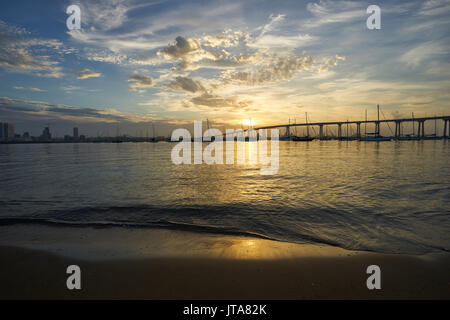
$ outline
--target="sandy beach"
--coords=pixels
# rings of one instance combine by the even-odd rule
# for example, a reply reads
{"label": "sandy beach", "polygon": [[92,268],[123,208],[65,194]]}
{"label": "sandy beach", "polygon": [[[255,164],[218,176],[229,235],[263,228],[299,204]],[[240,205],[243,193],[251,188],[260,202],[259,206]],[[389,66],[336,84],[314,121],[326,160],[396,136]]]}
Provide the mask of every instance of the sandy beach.
{"label": "sandy beach", "polygon": [[[203,234],[165,230],[150,230],[115,228],[57,228],[49,226],[1,226],[2,235],[0,239],[0,280],[2,284],[0,291],[0,299],[450,299],[450,254],[437,254],[416,256],[348,251],[340,248],[326,246],[294,244],[254,238]],[[80,266],[82,273],[82,290],[71,290],[66,289],[66,267],[73,264]],[[382,273],[381,290],[368,290],[366,286],[366,267],[373,264],[379,265]]]}

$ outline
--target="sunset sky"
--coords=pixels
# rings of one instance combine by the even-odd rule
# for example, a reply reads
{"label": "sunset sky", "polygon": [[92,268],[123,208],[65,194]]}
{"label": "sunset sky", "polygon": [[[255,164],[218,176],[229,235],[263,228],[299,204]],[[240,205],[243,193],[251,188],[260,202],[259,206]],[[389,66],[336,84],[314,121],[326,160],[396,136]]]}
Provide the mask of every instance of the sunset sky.
{"label": "sunset sky", "polygon": [[[114,129],[118,123],[130,134],[148,127],[150,122],[157,122],[159,133],[168,134],[169,129],[206,118],[219,126],[239,126],[243,120],[252,119],[256,125],[287,123],[289,118],[302,122],[306,111],[311,121],[352,120],[364,119],[364,110],[368,109],[369,117],[375,117],[376,103],[380,104],[386,117],[409,116],[412,111],[423,116],[450,114],[450,0],[368,2],[362,1],[151,1],[17,1],[2,2],[0,13],[0,121],[12,122],[18,132],[28,131],[37,135],[48,122],[60,135],[68,133],[75,124],[90,135]],[[381,30],[369,30],[366,26],[366,7],[376,3],[381,9]],[[75,3],[81,8],[81,30],[68,30],[66,8]]]}

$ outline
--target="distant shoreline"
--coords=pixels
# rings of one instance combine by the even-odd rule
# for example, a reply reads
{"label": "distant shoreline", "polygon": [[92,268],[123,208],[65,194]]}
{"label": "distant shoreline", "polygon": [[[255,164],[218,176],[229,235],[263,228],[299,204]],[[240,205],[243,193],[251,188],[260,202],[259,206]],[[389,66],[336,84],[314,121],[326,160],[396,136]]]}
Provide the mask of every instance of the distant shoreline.
{"label": "distant shoreline", "polygon": [[[91,143],[125,143],[129,142],[136,143],[140,143],[144,142],[151,143],[164,142],[175,143],[181,141],[177,141],[159,140],[153,141],[136,139],[136,140],[131,139],[129,140],[123,140],[117,141],[105,140],[95,141],[97,140],[77,141],[31,141],[0,141],[0,144],[68,144]],[[436,138],[432,137],[428,138],[398,140],[393,137],[387,137],[392,139],[392,141],[423,141],[450,140],[450,137],[440,137]],[[355,139],[348,139],[344,138],[340,139],[335,138],[329,139],[317,139],[312,140],[315,141],[352,141],[369,142],[373,141],[366,141]],[[296,142],[298,143],[311,142],[311,141],[303,141],[301,142]],[[205,143],[209,143],[211,142],[203,141]],[[284,142],[289,142],[288,140]],[[290,141],[293,142],[297,141]],[[248,140],[245,141],[248,142]]]}
{"label": "distant shoreline", "polygon": [[9,142],[4,141],[0,141],[0,144],[69,144],[90,143],[119,143],[134,142],[132,143],[143,142],[153,143],[160,142],[167,142],[166,140],[150,141],[131,140],[123,141],[113,141],[104,140],[100,141],[7,141]]}

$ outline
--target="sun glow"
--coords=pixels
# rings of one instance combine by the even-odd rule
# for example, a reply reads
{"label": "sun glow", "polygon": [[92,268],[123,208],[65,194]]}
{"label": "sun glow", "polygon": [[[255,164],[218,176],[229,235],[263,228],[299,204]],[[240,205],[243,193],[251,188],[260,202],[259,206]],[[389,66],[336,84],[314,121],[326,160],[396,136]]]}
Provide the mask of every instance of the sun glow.
{"label": "sun glow", "polygon": [[255,120],[249,119],[246,119],[242,120],[242,123],[247,126],[254,126],[255,124]]}

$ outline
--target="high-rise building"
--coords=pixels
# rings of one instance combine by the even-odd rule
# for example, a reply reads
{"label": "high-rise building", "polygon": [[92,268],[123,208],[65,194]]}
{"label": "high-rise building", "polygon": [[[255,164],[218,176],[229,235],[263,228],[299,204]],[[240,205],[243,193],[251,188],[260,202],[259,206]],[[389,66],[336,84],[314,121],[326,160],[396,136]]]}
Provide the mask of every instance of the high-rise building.
{"label": "high-rise building", "polygon": [[11,139],[15,137],[14,126],[12,124],[8,123],[7,126],[8,124],[8,139]]}
{"label": "high-rise building", "polygon": [[78,129],[79,128],[75,127],[73,129],[73,135],[74,139],[78,139],[79,138]]}
{"label": "high-rise building", "polygon": [[6,141],[6,140],[15,138],[14,137],[14,127],[12,124],[8,123],[0,123],[0,140]]}
{"label": "high-rise building", "polygon": [[51,135],[49,127],[45,127],[41,136],[40,135],[41,140],[51,140]]}

